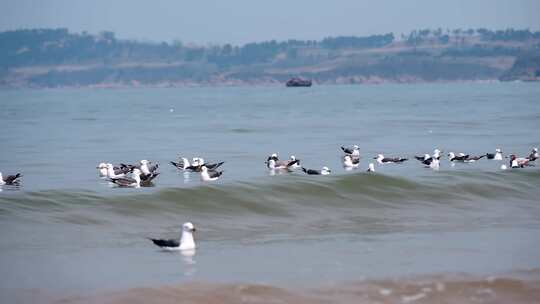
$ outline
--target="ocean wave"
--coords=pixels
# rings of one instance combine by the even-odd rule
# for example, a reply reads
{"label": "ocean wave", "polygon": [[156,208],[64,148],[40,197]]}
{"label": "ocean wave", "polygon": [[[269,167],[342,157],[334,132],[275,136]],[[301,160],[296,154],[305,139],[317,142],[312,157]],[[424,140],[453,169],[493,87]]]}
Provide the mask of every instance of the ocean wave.
{"label": "ocean wave", "polygon": [[253,213],[268,216],[284,217],[308,208],[357,208],[381,205],[388,206],[396,206],[406,202],[410,204],[446,204],[454,202],[501,200],[509,199],[535,202],[539,194],[540,170],[518,171],[513,172],[469,172],[461,171],[447,172],[411,179],[380,174],[370,174],[364,173],[327,177],[284,176],[256,181],[206,185],[189,188],[167,188],[148,193],[134,194],[135,189],[127,194],[106,194],[84,190],[63,191],[59,190],[28,192],[5,192],[0,195],[0,216],[15,213],[37,211],[59,212],[82,206],[104,206],[111,212],[136,215],[160,212],[188,212],[200,214],[208,214],[239,215]]}

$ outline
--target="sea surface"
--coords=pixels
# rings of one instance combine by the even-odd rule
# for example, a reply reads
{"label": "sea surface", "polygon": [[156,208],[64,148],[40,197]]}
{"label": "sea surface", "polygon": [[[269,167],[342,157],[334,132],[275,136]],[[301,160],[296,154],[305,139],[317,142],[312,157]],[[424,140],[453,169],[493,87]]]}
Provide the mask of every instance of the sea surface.
{"label": "sea surface", "polygon": [[[256,303],[271,300],[293,303],[389,303],[436,302],[535,303],[540,297],[540,166],[501,171],[502,161],[482,159],[473,164],[449,164],[445,154],[451,151],[479,155],[501,148],[505,155],[527,156],[533,147],[540,147],[540,85],[536,83],[438,84],[348,86],[316,86],[309,88],[260,87],[8,90],[0,91],[0,170],[4,175],[22,172],[21,186],[0,186],[0,303],[32,302],[99,303],[161,302]],[[159,164],[159,176],[152,186],[135,189],[117,188],[98,176],[96,168],[99,162],[136,163],[143,158]],[[168,163],[181,157],[204,157],[207,162],[225,161],[220,181],[201,183],[198,173],[183,173]],[[178,238],[183,221],[195,224],[198,247],[195,253],[162,252],[146,238]],[[308,176],[300,172],[269,172],[263,161],[274,152],[283,160],[294,154],[306,168],[318,169],[327,165],[333,172],[328,176]],[[341,167],[341,146],[359,145],[362,157],[359,170],[346,171]],[[444,151],[440,170],[425,169],[413,156],[432,152],[435,147]],[[406,163],[377,165],[375,174],[364,172],[379,152],[386,156],[410,158]]]}

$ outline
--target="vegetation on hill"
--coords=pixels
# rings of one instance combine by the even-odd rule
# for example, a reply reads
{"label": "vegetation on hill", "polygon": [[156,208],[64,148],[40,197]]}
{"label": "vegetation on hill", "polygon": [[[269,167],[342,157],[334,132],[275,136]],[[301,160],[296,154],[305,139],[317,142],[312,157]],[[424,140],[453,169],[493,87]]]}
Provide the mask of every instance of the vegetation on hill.
{"label": "vegetation on hill", "polygon": [[32,29],[0,32],[0,86],[34,86],[41,87],[107,85],[164,85],[238,83],[258,83],[281,82],[293,76],[311,77],[316,83],[343,83],[433,81],[491,80],[495,79],[508,80],[522,79],[535,80],[540,72],[538,61],[540,54],[540,32],[510,29],[494,31],[486,29],[451,30],[435,29],[416,30],[396,38],[393,33],[363,37],[329,37],[319,41],[307,40],[270,41],[234,46],[229,44],[205,46],[185,45],[181,42],[163,43],[141,42],[117,39],[113,32],[103,32],[97,35],[85,33],[71,33],[66,29]]}

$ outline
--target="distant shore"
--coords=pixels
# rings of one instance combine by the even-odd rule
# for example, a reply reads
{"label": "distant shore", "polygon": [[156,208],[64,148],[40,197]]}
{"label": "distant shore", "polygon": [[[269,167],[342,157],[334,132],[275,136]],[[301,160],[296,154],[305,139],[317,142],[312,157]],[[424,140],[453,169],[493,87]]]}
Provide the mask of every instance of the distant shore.
{"label": "distant shore", "polygon": [[95,35],[71,33],[64,29],[35,29],[0,32],[0,88],[59,88],[96,87],[102,88],[216,86],[283,85],[290,79],[296,77],[312,80],[314,85],[329,84],[433,83],[513,81],[540,81],[540,32],[510,29],[494,31],[484,29],[454,30],[419,30],[397,38],[392,33],[362,37],[347,36],[329,37],[319,41],[301,40],[271,41],[235,46],[229,44],[209,46],[184,45],[180,41],[172,44],[118,40],[112,32],[105,32]]}

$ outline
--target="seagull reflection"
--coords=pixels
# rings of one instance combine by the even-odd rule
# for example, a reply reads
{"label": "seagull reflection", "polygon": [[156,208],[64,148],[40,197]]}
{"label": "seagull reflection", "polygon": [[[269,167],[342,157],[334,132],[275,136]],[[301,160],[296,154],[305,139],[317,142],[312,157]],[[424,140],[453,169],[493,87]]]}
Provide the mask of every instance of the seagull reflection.
{"label": "seagull reflection", "polygon": [[184,264],[184,275],[187,276],[191,276],[195,274],[196,272],[196,262],[194,258],[196,251],[195,249],[192,249],[188,250],[184,250],[180,251],[180,252],[182,256],[182,260]]}

